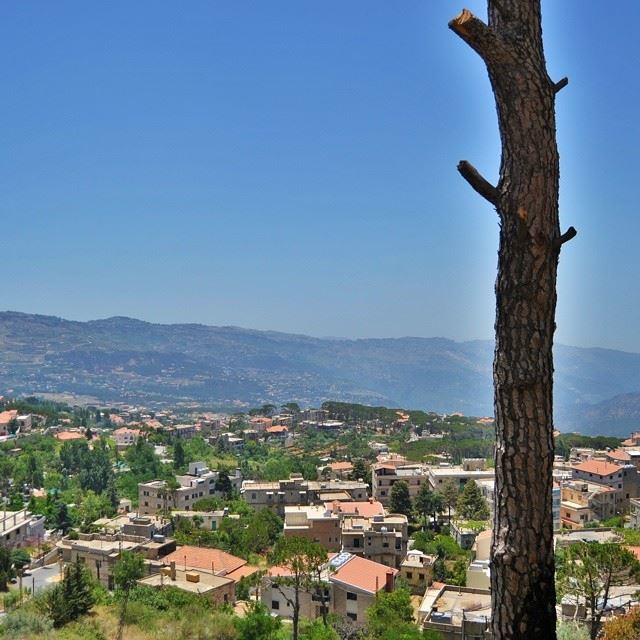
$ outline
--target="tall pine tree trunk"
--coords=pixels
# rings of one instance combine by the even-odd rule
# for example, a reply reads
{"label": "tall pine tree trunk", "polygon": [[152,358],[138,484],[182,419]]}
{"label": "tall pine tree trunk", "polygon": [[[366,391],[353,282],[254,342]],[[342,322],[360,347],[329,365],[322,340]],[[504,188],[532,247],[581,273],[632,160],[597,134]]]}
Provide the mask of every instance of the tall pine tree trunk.
{"label": "tall pine tree trunk", "polygon": [[493,605],[492,626],[494,640],[517,639],[554,639],[556,622],[552,506],[553,424],[552,401],[553,358],[552,349],[555,321],[557,265],[561,244],[575,235],[573,227],[561,236],[558,212],[559,162],[555,133],[555,95],[568,81],[552,82],[547,74],[542,44],[540,0],[488,0],[488,25],[465,10],[448,25],[481,56],[486,65],[495,98],[502,146],[499,182],[494,187],[465,160],[457,168],[474,189],[496,207],[500,223],[499,263],[496,285],[496,340],[494,360],[494,403],[497,435],[495,505],[492,547],[491,584]]}

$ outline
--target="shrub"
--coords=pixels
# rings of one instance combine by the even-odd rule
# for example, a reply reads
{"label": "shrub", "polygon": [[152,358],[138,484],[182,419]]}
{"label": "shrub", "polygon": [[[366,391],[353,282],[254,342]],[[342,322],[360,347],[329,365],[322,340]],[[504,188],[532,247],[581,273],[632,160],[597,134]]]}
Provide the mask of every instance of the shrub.
{"label": "shrub", "polygon": [[35,611],[30,610],[26,608],[21,608],[7,615],[0,626],[0,636],[7,640],[11,640],[21,638],[41,638],[46,636],[53,628],[53,623],[51,619]]}

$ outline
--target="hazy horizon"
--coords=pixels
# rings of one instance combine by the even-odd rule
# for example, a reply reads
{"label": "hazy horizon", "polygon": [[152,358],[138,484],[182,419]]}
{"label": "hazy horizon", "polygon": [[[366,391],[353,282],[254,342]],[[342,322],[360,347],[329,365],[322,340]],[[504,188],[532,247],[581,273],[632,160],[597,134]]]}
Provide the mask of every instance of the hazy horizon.
{"label": "hazy horizon", "polygon": [[[202,326],[214,328],[228,328],[246,331],[254,331],[295,335],[323,340],[353,341],[360,340],[392,340],[413,339],[436,340],[446,340],[458,343],[485,342],[494,341],[494,336],[460,339],[445,335],[378,335],[362,336],[356,335],[350,336],[318,335],[307,332],[284,331],[279,329],[267,327],[262,328],[245,324],[215,324],[198,321],[180,320],[168,322],[155,321],[144,318],[118,314],[100,317],[76,318],[38,312],[27,312],[14,309],[3,309],[0,313],[11,313],[31,315],[46,317],[53,317],[65,321],[86,323],[103,321],[115,319],[123,319],[165,326]],[[640,354],[639,351],[612,348],[600,345],[583,345],[566,343],[555,339],[554,344],[570,348],[597,349],[616,351],[633,354]]]}

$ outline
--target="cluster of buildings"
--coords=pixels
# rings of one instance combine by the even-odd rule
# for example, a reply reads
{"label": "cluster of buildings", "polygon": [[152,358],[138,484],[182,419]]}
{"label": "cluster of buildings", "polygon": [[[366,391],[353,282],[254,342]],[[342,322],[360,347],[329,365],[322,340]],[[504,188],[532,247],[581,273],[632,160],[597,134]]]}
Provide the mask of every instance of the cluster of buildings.
{"label": "cluster of buildings", "polygon": [[199,594],[217,603],[234,603],[237,582],[258,571],[258,567],[248,565],[247,561],[220,550],[188,546],[176,546],[176,541],[169,536],[171,529],[170,521],[152,516],[131,513],[112,518],[95,521],[94,526],[101,529],[101,533],[80,533],[76,538],[66,537],[56,544],[60,562],[69,563],[79,559],[96,579],[109,589],[114,589],[114,569],[123,551],[139,553],[144,557],[145,575],[139,580],[140,584],[158,588],[171,585],[190,592]]}
{"label": "cluster of buildings", "polygon": [[408,520],[404,514],[388,514],[381,503],[370,499],[366,501],[335,501],[313,506],[301,505],[285,507],[284,522],[284,536],[304,537],[320,544],[331,552],[343,551],[395,568],[399,568],[407,553],[408,534]]}
{"label": "cluster of buildings", "polygon": [[30,432],[34,423],[38,422],[42,416],[35,416],[31,414],[20,415],[16,409],[0,411],[0,438],[6,439],[11,436]]}
{"label": "cluster of buildings", "polygon": [[301,474],[292,474],[288,479],[269,482],[246,480],[242,482],[240,493],[243,500],[256,509],[269,508],[284,518],[286,506],[304,506],[336,501],[368,501],[368,484],[361,480],[321,480],[317,481],[305,480]]}
{"label": "cluster of buildings", "polygon": [[494,478],[494,470],[487,468],[485,459],[464,459],[462,465],[457,466],[445,464],[437,466],[420,463],[412,463],[399,454],[380,453],[377,458],[377,462],[372,465],[372,496],[385,505],[389,504],[391,497],[391,489],[396,482],[403,481],[408,485],[410,496],[412,500],[417,496],[423,484],[427,483],[433,491],[441,491],[444,485],[449,482],[453,482],[461,490],[469,480],[479,481]]}
{"label": "cluster of buildings", "polygon": [[[153,515],[163,510],[192,511],[194,502],[205,497],[224,495],[216,487],[222,472],[209,470],[204,462],[194,462],[189,464],[187,474],[176,476],[176,484],[171,486],[165,480],[154,480],[138,484],[138,508],[140,513],[144,515]],[[242,486],[242,476],[240,470],[236,469],[228,477],[233,489],[240,491]]]}
{"label": "cluster of buildings", "polygon": [[575,449],[571,451],[569,463],[557,460],[554,472],[561,488],[560,514],[562,527],[568,529],[581,529],[620,515],[635,514],[640,496],[640,432],[633,434],[619,449],[608,451],[597,451],[590,449]]}
{"label": "cluster of buildings", "polygon": [[[300,596],[300,615],[310,619],[316,619],[324,614],[334,614],[350,620],[355,623],[366,622],[366,612],[380,592],[394,591],[399,571],[348,552],[331,553],[328,563],[321,569],[318,585],[311,589],[303,591]],[[269,569],[262,582],[261,595],[262,602],[272,614],[288,618],[292,617],[293,588],[286,583],[286,578],[291,575],[287,568],[275,566]]]}

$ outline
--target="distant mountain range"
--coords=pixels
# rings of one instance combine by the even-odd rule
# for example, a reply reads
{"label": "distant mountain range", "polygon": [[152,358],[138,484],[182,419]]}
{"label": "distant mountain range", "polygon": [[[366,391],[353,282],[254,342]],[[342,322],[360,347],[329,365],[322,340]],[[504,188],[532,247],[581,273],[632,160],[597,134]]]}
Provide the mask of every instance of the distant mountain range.
{"label": "distant mountain range", "polygon": [[[85,322],[70,321],[54,317],[0,311],[0,394],[66,394],[93,398],[102,403],[128,402],[154,406],[188,403],[229,408],[295,401],[303,405],[318,405],[326,399],[475,415],[492,415],[492,341],[457,342],[442,338],[356,339],[316,338],[300,335],[193,324],[162,325],[121,317]],[[556,374],[555,381],[556,427],[593,433],[623,434],[640,425],[640,354],[595,348],[587,349],[557,345],[555,351]]]}

